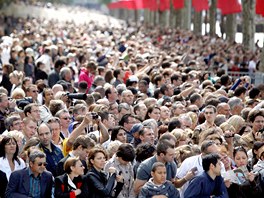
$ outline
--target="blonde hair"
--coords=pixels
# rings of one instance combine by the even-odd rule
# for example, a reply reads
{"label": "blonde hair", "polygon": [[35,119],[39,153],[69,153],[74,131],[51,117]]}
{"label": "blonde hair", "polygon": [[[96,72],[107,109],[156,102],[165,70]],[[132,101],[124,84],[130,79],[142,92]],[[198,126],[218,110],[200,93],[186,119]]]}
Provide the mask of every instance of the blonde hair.
{"label": "blonde hair", "polygon": [[186,140],[188,136],[187,135],[184,131],[185,130],[179,129],[175,129],[170,133],[176,138],[176,143],[175,145],[176,147],[180,144],[178,143],[184,139],[185,140]]}
{"label": "blonde hair", "polygon": [[230,117],[227,121],[227,123],[231,124],[235,129],[235,133],[238,133],[241,128],[246,124],[245,120],[240,116],[238,115],[234,115]]}
{"label": "blonde hair", "polygon": [[231,123],[225,122],[223,123],[219,126],[222,130],[224,132],[228,130],[233,131],[231,132],[235,132],[236,131],[234,127],[232,126],[234,125],[229,124]]}
{"label": "blonde hair", "polygon": [[106,150],[109,157],[110,158],[116,153],[119,147],[122,143],[120,141],[116,140],[115,141],[111,141],[108,146],[107,150]]}
{"label": "blonde hair", "polygon": [[189,145],[184,145],[180,146],[176,148],[175,149],[176,159],[178,167],[180,167],[181,163],[187,158],[195,155],[195,153],[193,151],[192,147]]}
{"label": "blonde hair", "polygon": [[18,71],[16,70],[14,71],[11,73],[10,72],[9,79],[10,77],[14,77],[18,78],[18,80],[21,84],[24,77],[24,75],[22,71]]}
{"label": "blonde hair", "polygon": [[11,95],[11,98],[15,98],[18,99],[16,98],[18,95],[22,95],[21,96],[23,99],[25,97],[25,93],[23,89],[21,88],[17,88],[15,89],[14,89]]}

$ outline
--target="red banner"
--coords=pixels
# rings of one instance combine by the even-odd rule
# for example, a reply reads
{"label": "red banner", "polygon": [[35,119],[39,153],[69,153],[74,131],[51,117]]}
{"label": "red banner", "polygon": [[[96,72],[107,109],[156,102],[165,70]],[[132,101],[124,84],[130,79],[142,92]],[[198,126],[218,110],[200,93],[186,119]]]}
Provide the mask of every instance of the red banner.
{"label": "red banner", "polygon": [[195,11],[198,12],[202,11],[203,10],[208,10],[209,8],[209,4],[208,0],[192,0],[192,5]]}
{"label": "red banner", "polygon": [[240,3],[239,4],[238,0],[218,0],[217,3],[217,9],[218,7],[221,11],[223,16],[224,15],[238,13],[240,13],[242,11],[242,7]]}
{"label": "red banner", "polygon": [[180,9],[184,8],[184,0],[172,0],[173,5],[174,9]]}
{"label": "red banner", "polygon": [[170,10],[170,0],[160,0],[159,6],[159,10],[162,11]]}
{"label": "red banner", "polygon": [[262,15],[264,18],[264,0],[256,0],[256,14]]}

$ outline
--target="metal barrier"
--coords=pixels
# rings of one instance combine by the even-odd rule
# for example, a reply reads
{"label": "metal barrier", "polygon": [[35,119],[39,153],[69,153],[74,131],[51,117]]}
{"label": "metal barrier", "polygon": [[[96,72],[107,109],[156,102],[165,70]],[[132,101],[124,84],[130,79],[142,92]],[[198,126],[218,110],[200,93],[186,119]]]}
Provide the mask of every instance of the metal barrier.
{"label": "metal barrier", "polygon": [[256,85],[263,84],[264,84],[264,73],[260,72],[253,73],[245,72],[232,72],[228,71],[228,75],[232,76],[233,79],[236,79],[241,77],[242,76],[250,76],[251,78],[251,83]]}

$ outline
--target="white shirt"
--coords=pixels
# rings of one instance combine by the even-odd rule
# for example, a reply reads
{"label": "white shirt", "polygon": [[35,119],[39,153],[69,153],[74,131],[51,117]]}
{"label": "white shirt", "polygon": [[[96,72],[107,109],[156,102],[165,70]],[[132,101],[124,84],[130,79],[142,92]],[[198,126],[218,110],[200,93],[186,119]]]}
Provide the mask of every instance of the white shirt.
{"label": "white shirt", "polygon": [[[8,161],[7,158],[5,158],[1,157],[0,160],[0,170],[4,172],[6,175],[8,182],[10,177],[10,176],[12,172],[12,170],[11,169]],[[16,160],[14,162],[15,166],[14,171],[16,170],[20,170],[26,167],[25,163],[22,159],[18,157],[18,158],[20,162],[20,166]]]}
{"label": "white shirt", "polygon": [[[192,156],[184,160],[181,165],[180,168],[178,168],[176,177],[180,179],[184,177],[187,173],[187,172],[191,170],[192,168],[197,167],[197,170],[196,175],[198,175],[200,174],[204,171],[202,165],[202,155],[195,155],[197,156]],[[189,182],[186,182],[180,189],[180,197],[183,198],[184,198],[184,193],[187,188],[189,184]],[[224,166],[224,165],[221,161],[221,174],[222,174],[226,172]]]}

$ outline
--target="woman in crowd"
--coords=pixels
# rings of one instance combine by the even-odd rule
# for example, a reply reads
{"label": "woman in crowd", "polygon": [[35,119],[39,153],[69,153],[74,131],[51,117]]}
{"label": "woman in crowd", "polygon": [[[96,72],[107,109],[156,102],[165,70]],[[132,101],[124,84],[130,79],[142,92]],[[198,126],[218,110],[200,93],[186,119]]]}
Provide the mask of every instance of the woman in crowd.
{"label": "woman in crowd", "polygon": [[12,90],[11,88],[10,95],[11,95],[13,91],[17,88],[22,88],[22,81],[24,76],[23,72],[19,71],[15,71],[17,70],[13,71],[14,72],[10,73],[9,77],[10,81],[13,85],[12,86]]}
{"label": "woman in crowd", "polygon": [[134,174],[134,178],[136,178],[136,176],[137,170],[139,166],[141,163],[142,162],[146,159],[153,156],[154,154],[155,156],[156,150],[155,146],[150,143],[142,143],[138,145],[136,149],[136,158],[135,156],[136,162],[133,167]]}
{"label": "woman in crowd", "polygon": [[119,140],[120,142],[125,143],[127,142],[127,138],[126,131],[122,126],[115,126],[112,130],[111,137],[111,141]]}
{"label": "woman in crowd", "polygon": [[[100,198],[117,197],[121,191],[124,184],[122,175],[117,175],[116,170],[114,167],[110,167],[108,171],[110,175],[106,176],[108,175],[103,171],[106,161],[107,157],[106,151],[103,149],[98,147],[94,147],[89,153],[88,160],[88,164],[90,169],[88,173],[87,174],[87,184],[89,187],[89,198]],[[114,184],[115,186],[115,181],[117,181],[117,184],[115,188]]]}
{"label": "woman in crowd", "polygon": [[234,150],[233,157],[234,155],[234,161],[236,166],[234,170],[239,169],[248,169],[242,172],[245,174],[243,177],[238,177],[242,179],[240,179],[240,184],[232,183],[228,189],[228,191],[229,197],[236,198],[250,198],[248,197],[261,198],[262,196],[262,190],[260,185],[259,184],[259,175],[255,175],[249,168],[248,163],[248,157],[247,152],[244,148],[240,146],[241,147],[236,147]]}
{"label": "woman in crowd", "polygon": [[65,161],[64,166],[64,170],[66,173],[60,176],[56,177],[55,182],[55,198],[62,198],[75,197],[79,198],[83,197],[84,198],[89,197],[88,194],[89,186],[88,188],[82,176],[84,175],[84,167],[81,161],[78,157],[70,157]]}
{"label": "woman in crowd", "polygon": [[149,119],[153,119],[157,121],[157,123],[160,119],[160,112],[161,112],[159,107],[155,105],[154,106],[150,106],[147,111],[145,118],[145,120]]}
{"label": "woman in crowd", "polygon": [[17,142],[15,138],[11,136],[4,136],[4,137],[1,142],[0,147],[0,170],[6,174],[7,180],[9,180],[9,178],[12,172],[16,170],[19,170],[25,168],[25,164],[23,160],[19,157],[18,156],[19,148]]}
{"label": "woman in crowd", "polygon": [[116,153],[106,164],[104,168],[107,173],[110,167],[114,167],[116,169],[117,173],[122,174],[124,178],[124,185],[122,189],[122,190],[118,196],[118,198],[133,198],[135,197],[134,192],[134,181],[132,177],[133,173],[133,169],[132,162],[133,162],[135,157],[135,153],[134,149],[132,145],[127,143],[123,143],[125,144],[120,145]]}
{"label": "woman in crowd", "polygon": [[11,82],[10,81],[9,75],[14,71],[14,66],[11,64],[5,64],[5,66],[4,64],[2,68],[3,72],[2,77],[2,82],[1,80],[0,86],[5,87],[3,88],[7,89],[9,95],[10,95],[12,87],[13,86]]}

